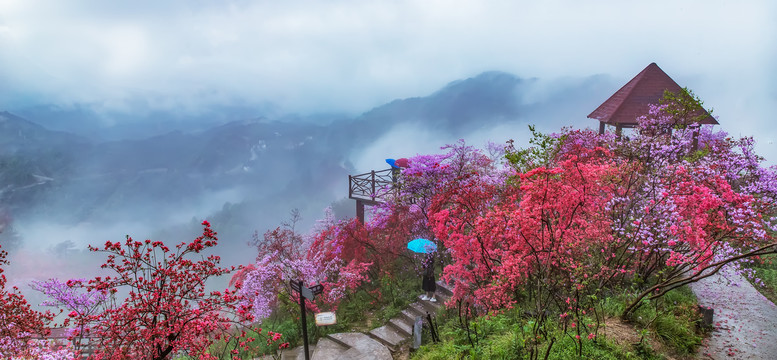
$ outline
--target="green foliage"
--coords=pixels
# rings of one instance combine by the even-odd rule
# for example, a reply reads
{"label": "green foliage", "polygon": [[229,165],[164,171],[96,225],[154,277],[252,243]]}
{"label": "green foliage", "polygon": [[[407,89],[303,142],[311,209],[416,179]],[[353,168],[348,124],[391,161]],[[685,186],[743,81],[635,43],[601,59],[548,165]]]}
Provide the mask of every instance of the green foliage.
{"label": "green foliage", "polygon": [[469,334],[453,315],[451,310],[446,311],[441,318],[440,330],[441,342],[436,344],[429,344],[422,346],[413,358],[426,360],[439,359],[523,359],[524,349],[524,332],[520,326],[522,322],[517,320],[518,309],[513,309],[501,314],[494,314],[477,318],[472,321]]}
{"label": "green foliage", "polygon": [[547,359],[559,360],[572,359],[600,359],[604,360],[637,359],[653,359],[652,355],[644,354],[644,355],[637,352],[630,352],[623,349],[611,342],[605,341],[587,342],[583,349],[583,354],[578,358],[575,341],[570,337],[563,337],[559,343],[554,346],[553,350]]}
{"label": "green foliage", "polygon": [[[395,317],[411,303],[415,301],[417,296],[420,292],[420,278],[412,267],[405,267],[404,271],[398,268],[398,273],[392,274],[384,273],[379,280],[365,285],[358,291],[342,302],[337,312],[339,328],[343,331],[349,331],[354,328],[367,330],[381,326],[390,319]],[[336,325],[328,330],[336,330]],[[336,331],[328,331],[327,333],[338,332]]]}
{"label": "green foliage", "polygon": [[695,296],[687,286],[670,291],[663,297],[651,302],[647,302],[636,311],[630,319],[645,329],[653,332],[668,346],[681,354],[693,354],[701,343],[702,338],[700,325],[701,317],[697,309],[697,302]]}
{"label": "green foliage", "polygon": [[755,261],[750,267],[755,270],[755,278],[759,279],[762,281],[754,283],[755,288],[759,290],[764,296],[774,303],[777,303],[777,255],[766,255]]}
{"label": "green foliage", "polygon": [[709,154],[709,148],[704,148],[692,152],[685,156],[684,160],[689,162],[692,163],[696,162],[700,160]]}
{"label": "green foliage", "polygon": [[508,141],[505,157],[513,168],[521,172],[526,172],[537,167],[545,166],[546,167],[550,165],[558,153],[560,146],[566,138],[565,135],[558,138],[547,135],[537,131],[533,125],[529,125],[529,129],[532,135],[529,141],[531,145],[527,148],[523,149],[516,149],[513,145],[513,140]]}
{"label": "green foliage", "polygon": [[[450,329],[444,333],[443,342],[436,344],[423,345],[413,356],[413,360],[428,360],[471,359],[475,360],[498,359],[531,359],[525,347],[526,338],[531,332],[526,320],[509,316],[498,315],[486,320],[478,319],[482,329],[490,329],[487,336],[483,337],[476,347],[469,345],[462,335]],[[555,329],[548,337],[559,339],[548,354],[548,359],[562,360],[579,358],[586,359],[620,359],[628,360],[645,359],[649,360],[662,359],[661,355],[656,355],[647,344],[638,349],[625,349],[606,339],[601,339],[594,341],[586,341],[582,351],[582,357],[577,355],[577,342],[572,336],[566,335],[559,329]]]}
{"label": "green foliage", "polygon": [[626,307],[626,302],[622,296],[615,296],[611,297],[608,297],[602,300],[600,304],[601,308],[606,316],[611,317],[616,317],[623,313]]}
{"label": "green foliage", "polygon": [[700,122],[712,114],[712,109],[706,111],[703,107],[703,102],[692,91],[687,88],[683,88],[677,93],[675,93],[665,90],[663,97],[658,101],[662,105],[666,105],[664,111],[672,116],[676,128],[680,129],[685,128],[688,124]]}
{"label": "green foliage", "polygon": [[[583,339],[582,356],[578,356],[579,344],[572,329],[565,333],[559,326],[549,326],[544,342],[539,343],[540,358],[543,358],[550,338],[555,340],[547,359],[568,359],[663,359],[664,357],[653,348],[647,339],[655,338],[679,355],[692,355],[701,343],[701,336],[699,328],[700,315],[696,310],[696,298],[687,286],[666,293],[664,299],[657,301],[648,301],[633,314],[632,323],[642,329],[643,341],[628,347],[619,346],[611,339],[601,336],[593,340]],[[531,359],[527,346],[532,334],[533,321],[519,306],[498,314],[491,314],[473,319],[470,323],[470,337],[460,323],[455,308],[441,312],[439,318],[442,343],[426,344],[414,354],[413,359],[431,360],[438,359]],[[621,314],[629,298],[625,293],[600,299],[598,307],[607,317],[614,317]]]}

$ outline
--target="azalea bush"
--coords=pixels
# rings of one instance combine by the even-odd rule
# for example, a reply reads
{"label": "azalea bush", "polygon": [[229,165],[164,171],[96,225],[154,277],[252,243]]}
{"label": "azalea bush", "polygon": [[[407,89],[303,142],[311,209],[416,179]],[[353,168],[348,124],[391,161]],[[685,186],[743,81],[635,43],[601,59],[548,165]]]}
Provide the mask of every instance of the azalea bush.
{"label": "azalea bush", "polygon": [[678,126],[677,113],[667,111],[669,105],[653,106],[643,118],[631,138],[566,129],[555,135],[536,134],[529,149],[508,148],[507,156],[515,172],[504,185],[479,176],[460,180],[457,185],[435,193],[429,213],[430,225],[451,256],[451,264],[446,266],[443,278],[455,285],[451,306],[463,306],[479,314],[510,308],[518,303],[528,304],[535,319],[529,345],[530,358],[538,357],[541,346],[548,352],[557,339],[549,336],[551,327],[559,326],[576,340],[580,356],[584,341],[596,339],[603,314],[597,307],[603,297],[623,290],[633,294],[620,315],[627,320],[647,300],[658,300],[670,291],[714,274],[726,265],[740,271],[742,262],[777,250],[772,234],[775,229],[776,169],[760,167],[762,159],[754,154],[751,139],[735,140],[708,127]]}

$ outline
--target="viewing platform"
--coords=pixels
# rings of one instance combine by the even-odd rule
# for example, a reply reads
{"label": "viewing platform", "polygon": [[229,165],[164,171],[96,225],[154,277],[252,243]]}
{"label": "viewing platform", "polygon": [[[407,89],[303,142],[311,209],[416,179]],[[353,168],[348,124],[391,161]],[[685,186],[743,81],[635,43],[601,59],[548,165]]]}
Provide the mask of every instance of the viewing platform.
{"label": "viewing platform", "polygon": [[387,197],[395,195],[397,190],[396,183],[399,172],[397,168],[383,169],[385,170],[371,171],[366,173],[355,175],[349,175],[349,198],[356,201],[356,217],[364,224],[364,206],[369,205],[373,206],[384,202]]}

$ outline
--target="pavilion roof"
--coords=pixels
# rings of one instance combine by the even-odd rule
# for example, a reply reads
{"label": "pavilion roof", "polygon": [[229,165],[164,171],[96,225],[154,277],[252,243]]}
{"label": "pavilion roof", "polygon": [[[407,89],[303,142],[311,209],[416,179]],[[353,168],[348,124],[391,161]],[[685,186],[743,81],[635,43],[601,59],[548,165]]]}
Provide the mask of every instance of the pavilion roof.
{"label": "pavilion roof", "polygon": [[[659,100],[663,97],[665,90],[678,93],[683,89],[661,69],[655,63],[651,63],[591,113],[587,118],[592,118],[608,124],[636,125],[637,118],[649,113],[649,104],[659,104]],[[699,123],[706,124],[719,124],[705,109],[707,116]]]}

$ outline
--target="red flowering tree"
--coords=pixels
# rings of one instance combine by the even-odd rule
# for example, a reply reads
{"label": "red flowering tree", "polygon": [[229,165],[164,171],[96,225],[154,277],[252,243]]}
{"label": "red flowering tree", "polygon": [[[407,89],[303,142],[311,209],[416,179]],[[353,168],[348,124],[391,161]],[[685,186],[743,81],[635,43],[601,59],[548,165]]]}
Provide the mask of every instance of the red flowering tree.
{"label": "red flowering tree", "polygon": [[10,358],[23,355],[28,351],[32,339],[48,335],[50,331],[47,327],[55,315],[50,312],[43,313],[33,310],[16,286],[7,289],[7,280],[5,276],[3,267],[8,264],[6,251],[0,250],[0,358]]}
{"label": "red flowering tree", "polygon": [[[208,353],[208,349],[214,342],[223,340],[235,345],[228,350],[237,360],[240,349],[247,349],[255,339],[248,336],[244,324],[250,323],[253,319],[250,308],[240,304],[240,297],[233,290],[215,291],[206,291],[205,286],[209,278],[227,274],[235,268],[219,268],[220,257],[214,255],[204,256],[203,251],[217,245],[217,238],[209,223],[204,221],[203,233],[193,241],[178,243],[173,250],[160,241],[136,241],[128,236],[124,244],[108,242],[101,248],[90,247],[91,251],[107,254],[107,262],[101,266],[115,272],[115,276],[97,277],[88,281],[87,290],[113,294],[112,302],[105,311],[97,315],[79,318],[75,312],[71,313],[75,321],[91,325],[85,330],[101,340],[93,359],[168,359],[177,354],[182,353],[202,359],[217,359],[217,355]],[[277,334],[266,333],[267,342],[276,341],[281,337]],[[122,300],[117,300],[117,295],[126,297]],[[262,329],[253,329],[260,334]]]}
{"label": "red flowering tree", "polygon": [[595,148],[584,154],[559,162],[556,168],[539,167],[517,177],[516,184],[499,193],[494,187],[477,182],[469,182],[438,195],[433,208],[432,224],[436,235],[451,252],[452,264],[445,268],[443,277],[454,283],[454,301],[461,300],[474,303],[475,309],[502,310],[521,300],[529,300],[531,312],[537,315],[532,328],[534,342],[528,347],[534,352],[546,331],[547,313],[558,313],[564,327],[584,336],[595,333],[597,324],[585,324],[580,321],[594,305],[592,296],[600,290],[601,280],[608,281],[617,271],[601,265],[612,252],[611,220],[602,210],[612,197],[614,187],[613,176],[618,170],[607,157],[608,153],[604,148]]}

